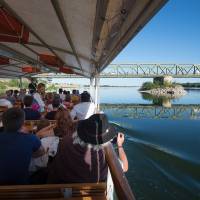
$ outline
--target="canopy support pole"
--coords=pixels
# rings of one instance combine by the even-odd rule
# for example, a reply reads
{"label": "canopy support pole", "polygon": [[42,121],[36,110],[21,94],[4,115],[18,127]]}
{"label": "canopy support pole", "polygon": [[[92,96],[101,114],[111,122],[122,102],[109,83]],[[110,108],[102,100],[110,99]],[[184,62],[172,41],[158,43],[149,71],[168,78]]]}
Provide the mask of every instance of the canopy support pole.
{"label": "canopy support pole", "polygon": [[94,101],[96,109],[96,113],[97,112],[100,110],[99,101],[100,100],[99,97],[99,87],[100,79],[99,74],[98,72],[95,76],[94,81],[95,79],[95,92]]}
{"label": "canopy support pole", "polygon": [[94,78],[92,78],[94,77],[90,78],[90,93],[92,101],[93,103],[94,101]]}
{"label": "canopy support pole", "polygon": [[99,74],[96,74],[94,77],[90,78],[90,93],[92,100],[93,101],[95,105],[96,111],[97,113],[99,110],[99,85],[100,81]]}
{"label": "canopy support pole", "polygon": [[22,89],[22,77],[20,77],[19,80],[19,88]]}

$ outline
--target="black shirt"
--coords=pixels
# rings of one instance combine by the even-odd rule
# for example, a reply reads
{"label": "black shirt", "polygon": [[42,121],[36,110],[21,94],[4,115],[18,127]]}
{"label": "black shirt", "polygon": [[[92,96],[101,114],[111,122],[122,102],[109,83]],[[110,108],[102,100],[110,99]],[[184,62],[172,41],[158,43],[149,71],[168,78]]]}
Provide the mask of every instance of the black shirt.
{"label": "black shirt", "polygon": [[57,111],[52,111],[48,113],[47,113],[45,117],[46,119],[51,120],[55,120],[55,118]]}

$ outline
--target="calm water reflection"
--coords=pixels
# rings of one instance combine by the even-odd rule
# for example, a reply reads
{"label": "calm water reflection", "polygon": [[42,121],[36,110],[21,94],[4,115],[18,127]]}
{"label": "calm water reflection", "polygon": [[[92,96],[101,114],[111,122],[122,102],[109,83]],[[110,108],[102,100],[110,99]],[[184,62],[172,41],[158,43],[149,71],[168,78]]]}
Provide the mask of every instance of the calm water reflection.
{"label": "calm water reflection", "polygon": [[[152,103],[149,99],[145,99],[143,98],[141,93],[138,92],[139,87],[120,87],[106,88],[106,87],[100,89],[100,102],[103,103],[111,103],[113,104],[118,103],[116,104],[125,103],[136,103],[147,104]],[[186,95],[178,99],[174,99],[172,100],[172,104],[200,104],[200,90],[188,90]]]}
{"label": "calm water reflection", "polygon": [[[188,91],[187,95],[179,99],[173,99],[166,104],[166,99],[156,99],[142,95],[134,88],[105,88],[101,89],[101,102],[113,105],[102,105],[102,109],[108,114],[110,121],[114,124],[117,129],[126,133],[126,140],[125,149],[127,153],[129,161],[129,170],[127,176],[132,188],[136,195],[137,199],[150,200],[160,199],[167,200],[200,200],[200,110],[200,91]],[[166,107],[163,107],[163,102]]]}

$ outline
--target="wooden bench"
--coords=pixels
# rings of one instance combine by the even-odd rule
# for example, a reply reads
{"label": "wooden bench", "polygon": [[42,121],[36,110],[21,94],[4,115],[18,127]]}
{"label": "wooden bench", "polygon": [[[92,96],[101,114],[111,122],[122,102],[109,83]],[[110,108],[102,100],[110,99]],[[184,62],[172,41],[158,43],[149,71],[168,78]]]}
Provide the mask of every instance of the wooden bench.
{"label": "wooden bench", "polygon": [[16,199],[21,200],[27,199],[32,200],[55,200],[55,199],[59,200],[63,199],[78,200],[82,199],[87,200],[93,200],[91,199],[100,200],[105,200],[106,198],[106,183],[84,183],[80,184],[57,184],[35,185],[22,185],[4,186],[0,186],[0,199],[8,200],[12,200]]}

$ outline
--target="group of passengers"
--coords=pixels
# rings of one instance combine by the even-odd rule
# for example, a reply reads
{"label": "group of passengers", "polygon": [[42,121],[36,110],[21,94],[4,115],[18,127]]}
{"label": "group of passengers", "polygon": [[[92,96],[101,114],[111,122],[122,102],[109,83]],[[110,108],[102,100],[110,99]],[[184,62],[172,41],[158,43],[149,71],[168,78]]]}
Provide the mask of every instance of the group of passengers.
{"label": "group of passengers", "polygon": [[[108,168],[105,157],[104,146],[116,138],[116,143],[119,155],[120,162],[124,171],[128,171],[128,161],[125,153],[123,149],[124,137],[124,133],[117,133],[114,127],[110,125],[105,114],[96,113],[95,106],[91,99],[90,95],[86,90],[80,94],[77,90],[73,90],[71,95],[69,91],[64,91],[60,88],[58,93],[45,93],[45,86],[42,82],[37,85],[34,82],[29,85],[29,91],[28,95],[24,89],[17,93],[6,92],[6,96],[0,100],[0,106],[7,106],[8,109],[1,114],[1,119],[2,125],[0,133],[0,185],[17,184],[65,183],[98,182],[107,180]],[[26,125],[27,120],[37,120],[37,125],[36,130],[29,130]],[[53,119],[55,123],[51,124]]]}

